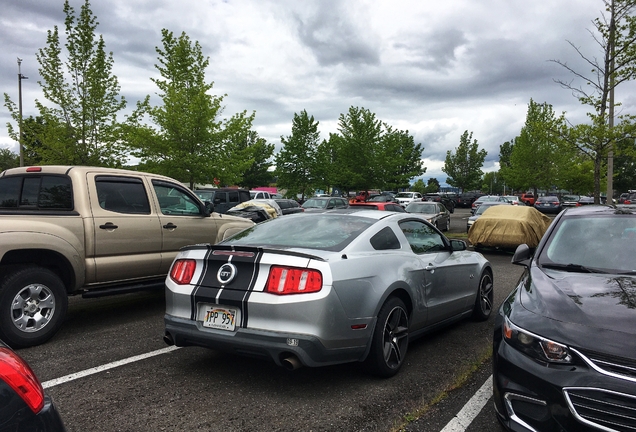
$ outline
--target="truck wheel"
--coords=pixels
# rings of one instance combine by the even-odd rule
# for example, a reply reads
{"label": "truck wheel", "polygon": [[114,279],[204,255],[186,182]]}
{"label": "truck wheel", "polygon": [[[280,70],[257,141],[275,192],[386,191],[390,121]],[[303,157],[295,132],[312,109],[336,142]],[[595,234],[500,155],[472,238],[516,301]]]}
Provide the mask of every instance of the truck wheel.
{"label": "truck wheel", "polygon": [[398,372],[404,361],[406,354],[409,340],[408,336],[409,320],[408,313],[404,304],[398,297],[390,297],[380,309],[371,341],[371,346],[369,354],[363,364],[364,369],[369,373],[377,376],[387,378],[393,376]]}
{"label": "truck wheel", "polygon": [[68,297],[64,286],[60,278],[53,272],[45,268],[34,266],[20,268],[7,273],[0,285],[0,337],[12,347],[27,347],[42,344],[54,336],[61,326],[68,307]]}

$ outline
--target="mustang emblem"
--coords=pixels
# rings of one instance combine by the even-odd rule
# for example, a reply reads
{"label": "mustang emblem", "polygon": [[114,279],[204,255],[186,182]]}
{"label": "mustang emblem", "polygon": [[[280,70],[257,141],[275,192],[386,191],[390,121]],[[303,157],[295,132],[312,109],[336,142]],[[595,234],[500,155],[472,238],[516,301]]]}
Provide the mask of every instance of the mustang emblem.
{"label": "mustang emblem", "polygon": [[229,283],[235,278],[237,271],[236,266],[230,263],[227,263],[222,265],[219,269],[217,273],[217,279],[220,283],[224,285]]}

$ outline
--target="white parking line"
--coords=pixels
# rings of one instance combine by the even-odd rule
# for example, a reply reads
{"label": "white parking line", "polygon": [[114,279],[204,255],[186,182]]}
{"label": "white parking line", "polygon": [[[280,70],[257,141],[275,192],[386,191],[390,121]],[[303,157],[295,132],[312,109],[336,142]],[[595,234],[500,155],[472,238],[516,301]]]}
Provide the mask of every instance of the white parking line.
{"label": "white parking line", "polygon": [[118,367],[124,365],[173,351],[178,349],[181,347],[171,346],[166,348],[135,356],[96,367],[47,381],[41,384],[44,389],[48,388],[84,377]]}
{"label": "white parking line", "polygon": [[481,411],[492,395],[492,374],[481,387],[465,405],[455,417],[443,428],[441,432],[464,432],[466,429]]}

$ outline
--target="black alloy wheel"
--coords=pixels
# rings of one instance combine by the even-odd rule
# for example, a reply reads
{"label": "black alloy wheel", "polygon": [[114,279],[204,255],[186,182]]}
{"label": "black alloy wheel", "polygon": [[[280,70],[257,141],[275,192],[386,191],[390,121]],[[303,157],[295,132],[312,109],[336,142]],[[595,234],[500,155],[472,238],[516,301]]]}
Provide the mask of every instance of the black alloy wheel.
{"label": "black alloy wheel", "polygon": [[494,296],[493,289],[493,279],[491,274],[487,269],[481,276],[478,292],[473,311],[473,318],[478,321],[484,321],[488,319],[492,313]]}
{"label": "black alloy wheel", "polygon": [[370,352],[364,364],[365,368],[368,372],[381,377],[390,377],[394,375],[398,372],[404,361],[408,347],[408,329],[409,319],[407,310],[402,300],[396,297],[390,297],[380,310],[374,333]]}

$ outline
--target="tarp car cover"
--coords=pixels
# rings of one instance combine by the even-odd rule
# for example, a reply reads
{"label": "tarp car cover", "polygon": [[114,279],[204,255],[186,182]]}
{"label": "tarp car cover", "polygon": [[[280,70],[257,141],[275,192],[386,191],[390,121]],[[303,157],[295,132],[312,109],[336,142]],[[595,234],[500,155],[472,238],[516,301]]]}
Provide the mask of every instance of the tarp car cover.
{"label": "tarp car cover", "polygon": [[[274,200],[267,200],[255,199],[241,203],[236,206],[231,208],[228,212],[239,211],[243,209],[248,209],[248,211],[250,207],[256,207],[265,210],[270,218],[275,218],[282,214],[280,207],[276,204]],[[273,201],[273,203],[267,202],[269,201]]]}
{"label": "tarp car cover", "polygon": [[514,249],[519,245],[525,243],[531,248],[535,248],[550,224],[552,219],[532,207],[526,206],[506,206],[502,205],[489,207],[474,223],[468,232],[468,239],[471,244],[478,247],[496,247],[508,249]]}

